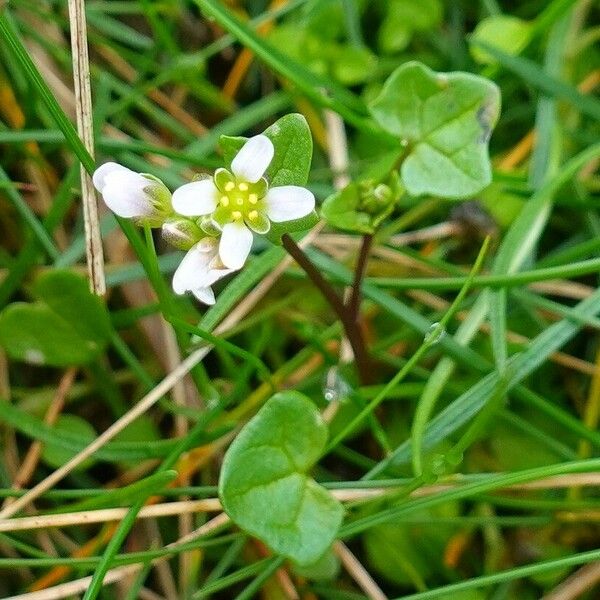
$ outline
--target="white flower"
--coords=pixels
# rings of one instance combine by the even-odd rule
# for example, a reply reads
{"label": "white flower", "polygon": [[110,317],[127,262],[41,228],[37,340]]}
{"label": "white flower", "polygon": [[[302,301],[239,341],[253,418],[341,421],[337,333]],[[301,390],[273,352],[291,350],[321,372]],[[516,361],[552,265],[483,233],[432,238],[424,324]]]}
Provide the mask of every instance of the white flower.
{"label": "white flower", "polygon": [[116,214],[121,217],[132,218],[151,225],[159,225],[170,211],[171,194],[164,184],[159,180],[150,175],[137,173],[117,163],[109,162],[99,167],[93,174],[93,184],[101,194],[107,206]]}
{"label": "white flower", "polygon": [[274,156],[274,145],[265,135],[257,135],[246,142],[232,161],[231,172],[225,169],[218,169],[212,179],[206,179],[183,185],[174,192],[172,201],[174,210],[182,215],[191,217],[204,216],[201,226],[208,234],[220,233],[219,254],[224,266],[236,270],[242,267],[250,251],[253,238],[252,231],[263,235],[269,231],[271,222],[279,223],[300,218],[311,213],[315,205],[314,195],[307,189],[292,185],[269,188],[267,180],[263,177]]}
{"label": "white flower", "polygon": [[210,286],[233,271],[233,269],[225,267],[219,258],[218,249],[218,239],[209,237],[205,237],[193,246],[187,253],[175,272],[172,281],[173,290],[178,294],[183,294],[190,290],[199,301],[211,305],[215,303],[215,296]]}

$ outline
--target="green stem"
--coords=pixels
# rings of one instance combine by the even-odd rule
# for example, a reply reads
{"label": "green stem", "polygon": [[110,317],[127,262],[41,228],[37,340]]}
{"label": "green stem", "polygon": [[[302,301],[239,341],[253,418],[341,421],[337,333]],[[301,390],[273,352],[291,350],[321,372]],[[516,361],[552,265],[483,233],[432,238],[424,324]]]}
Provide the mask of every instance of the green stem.
{"label": "green stem", "polygon": [[489,245],[490,240],[488,236],[483,244],[470,275],[449,309],[439,323],[435,324],[425,337],[424,341],[418,349],[400,370],[362,411],[341,430],[329,443],[324,452],[325,455],[350,434],[368,417],[387,396],[390,391],[408,375],[421,359],[440,339],[444,333],[447,324],[459,308],[470,287],[471,280],[480,269]]}

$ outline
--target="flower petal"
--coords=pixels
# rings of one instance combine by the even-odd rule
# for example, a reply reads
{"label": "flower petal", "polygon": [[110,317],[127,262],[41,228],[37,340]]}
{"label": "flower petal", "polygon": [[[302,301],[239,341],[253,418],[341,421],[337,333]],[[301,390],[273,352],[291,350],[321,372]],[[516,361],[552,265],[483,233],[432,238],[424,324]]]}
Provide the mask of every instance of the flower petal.
{"label": "flower petal", "polygon": [[264,174],[273,159],[274,153],[274,147],[270,139],[263,135],[256,135],[248,140],[236,155],[231,164],[231,168],[234,174],[240,179],[253,183],[258,182]]}
{"label": "flower petal", "polygon": [[210,262],[214,258],[216,250],[216,244],[206,244],[206,238],[192,247],[186,254],[173,275],[172,285],[173,289],[176,294],[183,294],[188,291],[201,287],[208,274]]}
{"label": "flower petal", "polygon": [[185,216],[199,216],[209,214],[214,211],[217,206],[218,190],[211,178],[206,180],[195,181],[184,185],[180,187],[173,193],[172,202],[173,209],[178,213]]}
{"label": "flower petal", "polygon": [[215,301],[215,296],[213,290],[209,287],[201,287],[192,290],[192,292],[197,299],[201,302],[208,305],[214,305],[216,300]]}
{"label": "flower petal", "polygon": [[268,217],[274,222],[284,222],[300,218],[309,214],[315,208],[315,197],[308,189],[297,186],[281,186],[272,188],[268,192],[265,199],[266,203]]}
{"label": "flower petal", "polygon": [[240,269],[244,264],[252,246],[253,236],[251,231],[242,223],[238,222],[226,224],[223,228],[222,234],[219,246],[219,255],[222,262],[226,267],[235,270]]}
{"label": "flower petal", "polygon": [[224,277],[235,271],[232,269],[223,267],[221,268],[210,268],[208,272],[201,282],[201,287],[207,287],[212,285]]}
{"label": "flower petal", "polygon": [[103,176],[102,187],[102,196],[107,206],[118,216],[126,218],[150,216],[156,213],[152,199],[146,191],[151,182],[141,175],[127,169],[109,171]]}
{"label": "flower petal", "polygon": [[97,169],[95,171],[93,175],[93,183],[96,189],[102,194],[104,188],[106,184],[106,179],[109,174],[114,173],[119,171],[123,171],[133,173],[131,170],[119,164],[113,162],[109,162],[102,165]]}

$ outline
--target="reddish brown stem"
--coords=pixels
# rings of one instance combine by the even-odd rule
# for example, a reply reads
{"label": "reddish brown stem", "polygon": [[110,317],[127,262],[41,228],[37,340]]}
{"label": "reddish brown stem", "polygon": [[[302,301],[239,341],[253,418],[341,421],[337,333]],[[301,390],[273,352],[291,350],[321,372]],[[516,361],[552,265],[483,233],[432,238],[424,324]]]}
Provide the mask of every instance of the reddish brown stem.
{"label": "reddish brown stem", "polygon": [[341,298],[306,255],[289,234],[283,234],[282,240],[283,245],[286,250],[304,271],[326,299],[342,323],[346,335],[353,351],[356,367],[362,384],[370,383],[371,378],[370,359],[368,355],[362,331],[355,317],[351,315],[349,308],[345,306]]}

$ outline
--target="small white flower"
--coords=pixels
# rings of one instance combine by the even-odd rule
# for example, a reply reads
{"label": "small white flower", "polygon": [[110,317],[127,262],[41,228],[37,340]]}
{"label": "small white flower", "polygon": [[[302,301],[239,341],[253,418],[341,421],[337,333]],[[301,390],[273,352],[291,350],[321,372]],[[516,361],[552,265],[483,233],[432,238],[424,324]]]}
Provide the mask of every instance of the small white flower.
{"label": "small white flower", "polygon": [[215,303],[215,296],[210,286],[220,279],[231,273],[233,269],[224,266],[219,256],[218,249],[218,239],[209,237],[205,237],[193,246],[187,253],[175,272],[172,281],[173,290],[178,294],[184,294],[190,290],[199,301],[211,305]]}
{"label": "small white flower", "polygon": [[265,135],[257,135],[246,142],[232,161],[231,172],[225,169],[218,169],[212,179],[206,179],[183,185],[173,193],[173,209],[181,215],[193,217],[203,216],[202,227],[209,235],[221,232],[219,254],[224,266],[236,270],[242,267],[250,251],[253,238],[252,231],[263,235],[269,231],[271,222],[279,223],[300,218],[311,213],[315,205],[314,195],[307,189],[297,186],[278,186],[270,189],[267,180],[263,177],[274,156],[274,145]]}
{"label": "small white flower", "polygon": [[99,167],[93,174],[93,184],[101,194],[107,206],[118,216],[126,218],[133,218],[152,225],[160,225],[171,209],[170,205],[171,197],[170,192],[162,182],[150,175],[137,173],[117,163],[109,162]]}

